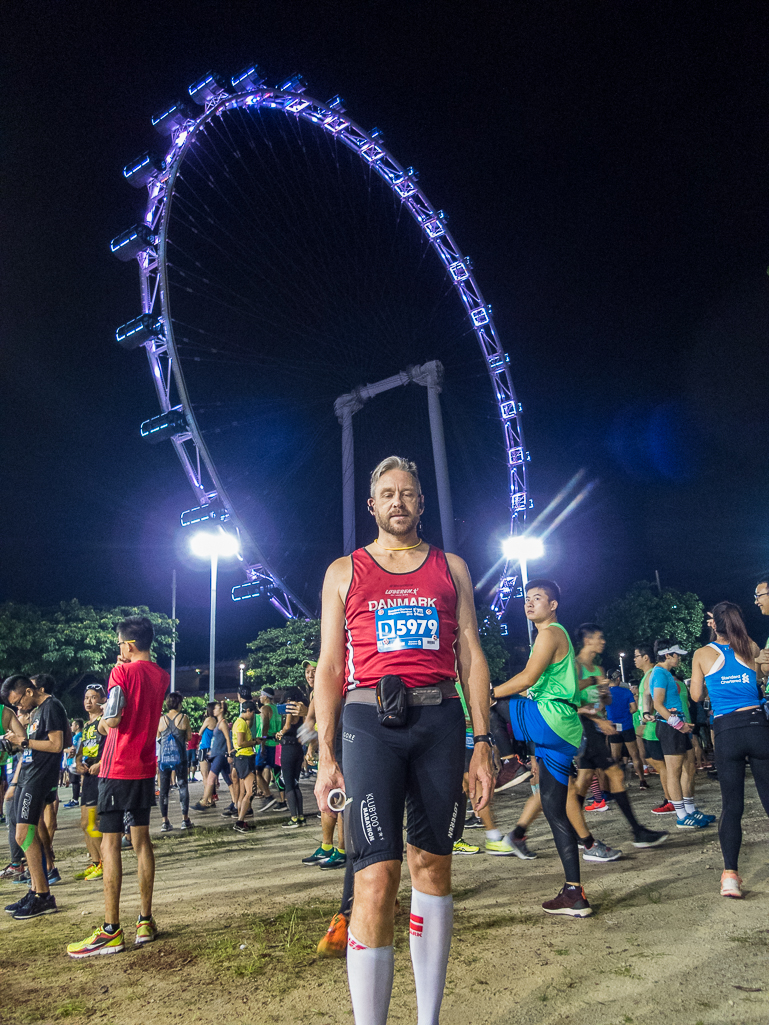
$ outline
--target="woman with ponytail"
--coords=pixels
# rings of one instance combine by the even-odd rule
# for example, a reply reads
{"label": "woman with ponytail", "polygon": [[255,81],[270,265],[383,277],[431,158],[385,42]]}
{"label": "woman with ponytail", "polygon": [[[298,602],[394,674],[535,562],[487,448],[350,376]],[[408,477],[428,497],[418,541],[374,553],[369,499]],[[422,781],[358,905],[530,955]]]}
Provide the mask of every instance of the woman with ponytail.
{"label": "woman with ponytail", "polygon": [[719,825],[719,838],[725,863],[721,879],[721,895],[740,899],[742,881],[738,874],[738,860],[742,839],[741,823],[744,807],[745,761],[749,761],[757,791],[765,811],[769,817],[769,721],[765,713],[765,700],[757,684],[755,659],[759,650],[746,631],[740,608],[731,602],[722,602],[713,607],[716,640],[694,652],[692,668],[691,695],[694,701],[702,700],[707,688],[714,715],[715,756],[722,797],[722,809]]}

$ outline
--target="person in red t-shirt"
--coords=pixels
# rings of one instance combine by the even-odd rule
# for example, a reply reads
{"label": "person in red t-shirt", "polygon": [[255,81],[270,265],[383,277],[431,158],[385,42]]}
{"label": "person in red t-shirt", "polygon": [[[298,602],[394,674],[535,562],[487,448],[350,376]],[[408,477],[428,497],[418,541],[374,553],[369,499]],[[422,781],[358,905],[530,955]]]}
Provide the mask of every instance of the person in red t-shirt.
{"label": "person in red t-shirt", "polygon": [[124,812],[132,812],[131,840],[137,857],[141,909],[136,928],[135,945],[154,941],[158,931],[151,910],[155,870],[154,853],[149,834],[150,810],[155,805],[156,733],[164,698],[170,684],[169,674],[152,661],[150,650],[154,636],[152,624],[146,617],[131,616],[116,625],[120,655],[108,681],[108,698],[98,730],[107,737],[103,750],[99,778],[98,812],[102,837],[102,855],[105,907],[105,924],[83,941],[67,945],[67,952],[73,959],[123,951],[125,947],[119,916],[122,869],[121,845]]}

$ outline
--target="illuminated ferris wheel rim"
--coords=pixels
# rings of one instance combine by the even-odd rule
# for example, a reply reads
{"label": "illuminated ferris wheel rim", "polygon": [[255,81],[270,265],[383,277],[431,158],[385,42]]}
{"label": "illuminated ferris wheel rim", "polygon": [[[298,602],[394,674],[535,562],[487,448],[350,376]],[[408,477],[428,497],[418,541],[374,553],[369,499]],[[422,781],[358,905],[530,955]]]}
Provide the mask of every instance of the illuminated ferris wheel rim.
{"label": "illuminated ferris wheel rim", "polygon": [[[190,86],[189,95],[204,108],[196,117],[181,104],[175,104],[152,121],[155,127],[173,140],[161,162],[147,154],[124,169],[124,175],[134,186],[147,186],[149,196],[144,219],[146,243],[136,250],[141,276],[142,312],[155,326],[140,343],[145,347],[161,409],[171,427],[168,432],[184,471],[199,502],[201,514],[213,504],[223,509],[240,534],[247,578],[254,585],[269,584],[270,601],[287,618],[311,614],[273,570],[258,543],[239,518],[196,421],[178,354],[171,315],[166,258],[167,238],[177,173],[201,130],[214,119],[231,110],[275,110],[315,126],[343,144],[384,181],[418,224],[426,240],[444,264],[486,361],[502,427],[508,465],[510,504],[510,534],[518,533],[530,504],[527,491],[526,453],[520,419],[521,407],[516,398],[509,369],[509,358],[500,343],[491,313],[475,280],[470,259],[462,255],[447,227],[447,216],[434,208],[417,184],[418,174],[410,167],[405,168],[385,149],[378,129],[366,132],[347,116],[338,96],[324,104],[305,94],[304,82],[297,74],[277,88],[267,87],[255,66],[232,78],[232,89],[213,73]],[[501,617],[512,594],[514,581],[506,563],[491,607]],[[117,242],[129,236],[128,232],[112,242],[113,253]],[[173,386],[179,401],[174,403]]]}

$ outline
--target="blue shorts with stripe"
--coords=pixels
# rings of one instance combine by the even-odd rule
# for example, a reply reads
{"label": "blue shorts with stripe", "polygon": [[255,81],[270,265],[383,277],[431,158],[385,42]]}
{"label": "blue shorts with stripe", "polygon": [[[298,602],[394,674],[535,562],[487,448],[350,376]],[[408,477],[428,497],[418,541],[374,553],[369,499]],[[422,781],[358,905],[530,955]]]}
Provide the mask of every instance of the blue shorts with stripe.
{"label": "blue shorts with stripe", "polygon": [[558,735],[546,722],[535,700],[515,696],[509,700],[509,716],[512,730],[516,740],[533,743],[536,757],[541,760],[555,779],[567,786],[570,775],[574,775],[573,761],[578,749]]}

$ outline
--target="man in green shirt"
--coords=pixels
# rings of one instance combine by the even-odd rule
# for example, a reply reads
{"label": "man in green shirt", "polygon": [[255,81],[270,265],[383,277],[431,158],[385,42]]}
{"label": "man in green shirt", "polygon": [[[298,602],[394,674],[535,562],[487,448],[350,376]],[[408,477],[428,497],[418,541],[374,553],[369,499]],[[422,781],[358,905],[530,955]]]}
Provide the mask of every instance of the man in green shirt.
{"label": "man in green shirt", "polygon": [[[554,900],[543,902],[544,912],[582,918],[593,913],[580,882],[580,861],[576,838],[567,815],[568,782],[572,772],[572,764],[582,737],[582,726],[577,710],[579,703],[579,688],[574,651],[567,631],[557,621],[560,591],[556,583],[545,579],[534,579],[527,584],[524,607],[527,619],[534,624],[537,634],[526,667],[518,674],[492,691],[493,698],[520,695],[509,702],[510,723],[516,739],[534,744],[539,768],[539,780],[543,811],[550,825],[565,874],[565,885]],[[530,700],[522,698],[523,691],[528,691]]]}

